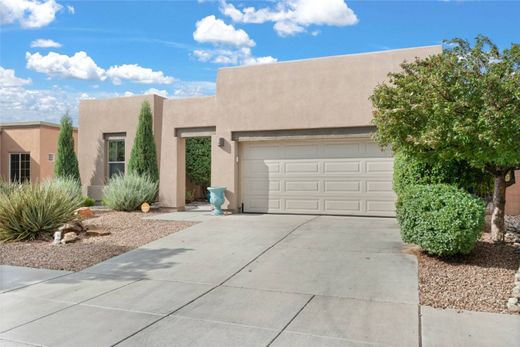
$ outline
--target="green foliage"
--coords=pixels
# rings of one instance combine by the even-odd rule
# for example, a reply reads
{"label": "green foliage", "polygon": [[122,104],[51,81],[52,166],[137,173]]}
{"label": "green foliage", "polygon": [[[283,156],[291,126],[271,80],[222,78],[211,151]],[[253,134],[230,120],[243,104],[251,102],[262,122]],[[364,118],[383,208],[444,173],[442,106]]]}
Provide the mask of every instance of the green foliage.
{"label": "green foliage", "polygon": [[59,136],[58,140],[56,160],[54,170],[56,177],[68,178],[72,178],[79,182],[80,178],[77,156],[74,150],[74,144],[73,131],[74,131],[71,118],[67,114],[62,117]]}
{"label": "green foliage", "polygon": [[401,229],[401,235],[404,242],[416,244],[430,254],[440,256],[448,256],[458,254],[467,254],[472,251],[484,228],[485,209],[483,203],[477,198],[453,186],[442,184],[435,184],[431,185],[416,185],[405,191],[400,197],[397,207],[397,216]]}
{"label": "green foliage", "polygon": [[142,105],[140,113],[138,126],[128,165],[128,171],[130,174],[141,175],[141,176],[146,175],[154,181],[158,181],[159,177],[157,161],[156,147],[153,132],[153,117],[149,102],[145,101]]}
{"label": "green foliage", "polygon": [[211,181],[211,137],[200,137],[198,138],[188,138],[186,141],[186,175],[192,182],[205,188],[209,186]]}
{"label": "green foliage", "polygon": [[391,145],[396,152],[402,151],[415,155],[421,155],[433,162],[439,158],[461,160],[476,168],[490,169],[515,167],[520,162],[520,45],[515,44],[501,52],[488,38],[479,35],[473,49],[467,41],[456,39],[449,42],[449,46],[440,54],[401,64],[403,71],[390,74],[390,82],[377,86],[371,99],[375,110],[374,124],[378,127],[376,138],[382,146]]}
{"label": "green foliage", "polygon": [[80,183],[76,180],[70,177],[57,177],[43,182],[43,186],[53,186],[58,189],[66,191],[70,195],[74,197],[82,197],[81,187]]}
{"label": "green foliage", "polygon": [[131,211],[136,210],[139,206],[145,202],[150,203],[154,201],[158,188],[158,183],[147,176],[141,176],[133,174],[129,174],[125,176],[116,175],[111,178],[103,190],[103,204],[115,210],[126,211]]}
{"label": "green foliage", "polygon": [[404,153],[397,153],[395,156],[394,166],[393,187],[398,196],[402,194],[405,190],[414,185],[435,184],[442,183],[454,185],[476,195],[483,196],[489,196],[493,189],[493,181],[491,176],[480,169],[476,169],[471,167],[465,162],[453,160],[447,161],[440,160],[433,162],[423,160],[419,157],[415,157]]}
{"label": "green foliage", "polygon": [[84,196],[83,198],[83,202],[82,206],[86,207],[90,207],[95,205],[95,200],[92,198],[88,196]]}
{"label": "green foliage", "polygon": [[12,183],[4,180],[0,178],[0,194],[4,194],[8,195],[13,191],[18,188],[20,184],[18,183]]}
{"label": "green foliage", "polygon": [[50,182],[43,184],[33,184],[27,183],[19,185],[9,191],[0,192],[0,239],[7,241],[32,240],[44,235],[49,235],[57,229],[58,227],[74,218],[74,210],[81,206],[81,196],[75,193],[70,189],[72,185]]}

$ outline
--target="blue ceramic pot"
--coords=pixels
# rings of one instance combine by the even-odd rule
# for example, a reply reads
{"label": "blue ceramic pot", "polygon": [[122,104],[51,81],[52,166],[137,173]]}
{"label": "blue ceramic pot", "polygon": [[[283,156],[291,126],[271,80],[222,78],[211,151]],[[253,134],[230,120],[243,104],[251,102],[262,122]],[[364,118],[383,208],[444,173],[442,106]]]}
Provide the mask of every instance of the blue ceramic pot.
{"label": "blue ceramic pot", "polygon": [[221,208],[222,205],[225,201],[224,193],[226,189],[226,187],[208,187],[208,190],[210,194],[210,202],[214,207],[213,215],[223,215],[223,212]]}

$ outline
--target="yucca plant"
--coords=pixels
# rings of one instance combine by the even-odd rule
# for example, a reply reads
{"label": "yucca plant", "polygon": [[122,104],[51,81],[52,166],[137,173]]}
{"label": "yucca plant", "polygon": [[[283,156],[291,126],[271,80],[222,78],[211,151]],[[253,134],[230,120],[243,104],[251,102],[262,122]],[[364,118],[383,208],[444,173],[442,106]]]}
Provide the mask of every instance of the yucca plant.
{"label": "yucca plant", "polygon": [[0,194],[0,239],[4,241],[10,241],[33,240],[45,235],[50,235],[60,226],[74,218],[74,212],[82,203],[81,195],[77,195],[66,188],[62,184],[49,182],[42,184],[34,184],[26,183],[13,190],[8,194],[4,193]]}
{"label": "yucca plant", "polygon": [[126,211],[131,211],[136,210],[139,206],[145,202],[152,203],[157,195],[158,183],[147,176],[141,176],[133,174],[130,174],[125,176],[117,175],[111,178],[107,185],[103,188],[103,204],[115,210]]}
{"label": "yucca plant", "polygon": [[5,181],[0,178],[0,194],[4,194],[8,195],[13,191],[19,187],[19,184],[17,183],[13,183],[6,181]]}

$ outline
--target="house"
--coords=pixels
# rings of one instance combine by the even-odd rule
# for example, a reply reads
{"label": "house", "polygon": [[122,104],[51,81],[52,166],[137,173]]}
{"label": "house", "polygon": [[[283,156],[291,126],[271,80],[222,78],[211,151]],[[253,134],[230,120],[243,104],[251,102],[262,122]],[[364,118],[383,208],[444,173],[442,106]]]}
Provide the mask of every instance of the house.
{"label": "house", "polygon": [[[59,124],[37,121],[33,122],[24,122],[0,123],[0,175],[3,180],[14,182],[22,182],[26,181],[37,182],[53,177],[54,173],[54,164],[60,127]],[[75,144],[77,144],[78,134],[78,130],[74,128],[74,134]]]}
{"label": "house", "polygon": [[370,53],[347,55],[261,65],[225,68],[218,70],[216,96],[181,99],[168,99],[155,95],[126,97],[104,100],[81,100],[79,109],[81,134],[79,138],[80,172],[85,193],[97,199],[101,198],[103,186],[112,174],[126,170],[135,134],[140,107],[143,101],[149,101],[153,111],[154,129],[160,172],[159,199],[162,205],[182,209],[185,202],[185,140],[190,137],[210,136],[212,140],[211,177],[212,186],[226,186],[226,202],[223,207],[232,211],[255,212],[387,216],[395,216],[395,195],[392,189],[393,158],[390,150],[382,151],[371,138],[375,128],[371,123],[372,109],[369,97],[377,84],[386,80],[389,72],[399,70],[401,61],[437,54],[442,51],[441,45]]}

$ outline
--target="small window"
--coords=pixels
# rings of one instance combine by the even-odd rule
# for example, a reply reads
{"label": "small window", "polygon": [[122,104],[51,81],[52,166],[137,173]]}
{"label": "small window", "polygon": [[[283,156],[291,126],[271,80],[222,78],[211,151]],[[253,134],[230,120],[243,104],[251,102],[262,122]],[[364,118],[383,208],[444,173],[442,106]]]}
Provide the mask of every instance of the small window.
{"label": "small window", "polygon": [[18,182],[22,183],[23,182],[30,181],[30,153],[11,153],[10,156],[9,166],[10,170],[10,182]]}
{"label": "small window", "polygon": [[55,154],[53,153],[49,153],[48,156],[48,161],[53,162],[54,162],[55,158]]}
{"label": "small window", "polygon": [[117,174],[124,175],[125,171],[125,140],[121,138],[108,139],[108,177],[109,179],[113,176]]}

